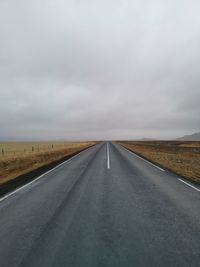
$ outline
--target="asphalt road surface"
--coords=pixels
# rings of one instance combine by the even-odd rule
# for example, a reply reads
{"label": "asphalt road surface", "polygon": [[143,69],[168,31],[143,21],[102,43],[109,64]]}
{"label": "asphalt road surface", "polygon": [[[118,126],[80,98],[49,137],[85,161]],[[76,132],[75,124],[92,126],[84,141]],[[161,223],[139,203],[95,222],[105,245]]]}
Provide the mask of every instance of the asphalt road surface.
{"label": "asphalt road surface", "polygon": [[198,187],[185,183],[176,176],[154,166],[119,146],[111,143],[105,143],[96,145],[47,173],[42,177],[10,195],[0,200],[0,267],[28,266],[41,267],[51,266],[55,267],[108,267],[151,266],[155,267],[186,266],[200,266],[200,192]]}

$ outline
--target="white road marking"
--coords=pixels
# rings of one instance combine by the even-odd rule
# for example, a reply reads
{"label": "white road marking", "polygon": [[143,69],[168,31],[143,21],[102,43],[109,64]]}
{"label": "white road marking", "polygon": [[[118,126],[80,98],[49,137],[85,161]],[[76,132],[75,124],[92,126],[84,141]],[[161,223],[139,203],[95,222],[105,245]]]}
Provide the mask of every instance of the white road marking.
{"label": "white road marking", "polygon": [[200,191],[200,189],[197,188],[189,183],[188,183],[185,181],[179,178],[178,179],[178,180],[192,188],[198,191],[199,193]]}
{"label": "white road marking", "polygon": [[79,155],[87,150],[91,149],[91,147],[87,148],[86,150],[82,151],[69,159],[63,162],[55,167],[44,173],[38,177],[36,178],[32,181],[28,183],[23,186],[18,188],[10,193],[1,198],[0,197],[0,202],[1,202],[14,194],[29,186],[34,183],[41,178],[47,174],[53,171],[54,170],[55,170],[66,163],[69,162],[76,157],[79,156]]}
{"label": "white road marking", "polygon": [[110,156],[109,149],[109,145],[107,142],[107,169],[110,169]]}
{"label": "white road marking", "polygon": [[150,164],[160,170],[164,172],[165,170],[158,166],[143,158],[139,156],[133,152],[129,150],[122,146],[122,147],[130,153],[141,159],[149,164]]}

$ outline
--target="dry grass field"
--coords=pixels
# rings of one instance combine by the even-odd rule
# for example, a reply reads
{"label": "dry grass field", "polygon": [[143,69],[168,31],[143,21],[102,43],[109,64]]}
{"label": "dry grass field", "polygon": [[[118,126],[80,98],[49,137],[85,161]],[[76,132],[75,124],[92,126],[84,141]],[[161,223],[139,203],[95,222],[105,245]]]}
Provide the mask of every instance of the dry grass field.
{"label": "dry grass field", "polygon": [[74,142],[75,143],[69,142],[57,142],[51,143],[45,142],[43,143],[0,143],[0,184],[4,183],[9,180],[13,179],[18,176],[29,172],[33,170],[69,155],[88,147],[95,143],[89,142],[82,143]]}
{"label": "dry grass field", "polygon": [[197,142],[187,141],[128,141],[124,142],[117,142],[125,147],[148,159],[153,162],[157,163],[162,166],[180,175],[197,182],[200,182],[200,142],[196,141]]}

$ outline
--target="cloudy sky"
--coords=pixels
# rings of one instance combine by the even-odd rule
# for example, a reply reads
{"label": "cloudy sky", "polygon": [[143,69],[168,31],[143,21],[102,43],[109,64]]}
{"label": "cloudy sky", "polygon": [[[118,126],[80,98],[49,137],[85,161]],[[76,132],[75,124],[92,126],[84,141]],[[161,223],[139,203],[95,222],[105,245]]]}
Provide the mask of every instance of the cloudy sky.
{"label": "cloudy sky", "polygon": [[200,130],[200,0],[194,0],[100,0],[0,0],[0,140],[38,140],[61,139],[71,140],[94,139],[133,139],[146,137],[157,138],[172,138],[195,132]]}

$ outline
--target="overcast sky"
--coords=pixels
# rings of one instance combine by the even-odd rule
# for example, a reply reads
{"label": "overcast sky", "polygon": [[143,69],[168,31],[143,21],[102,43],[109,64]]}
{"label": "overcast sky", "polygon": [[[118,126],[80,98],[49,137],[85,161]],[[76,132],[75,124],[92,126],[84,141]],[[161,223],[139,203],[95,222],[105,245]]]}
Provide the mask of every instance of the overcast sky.
{"label": "overcast sky", "polygon": [[0,0],[0,140],[38,140],[61,139],[71,140],[96,139],[133,139],[146,137],[157,138],[172,138],[195,132],[200,131],[200,0],[194,0],[122,0]]}

